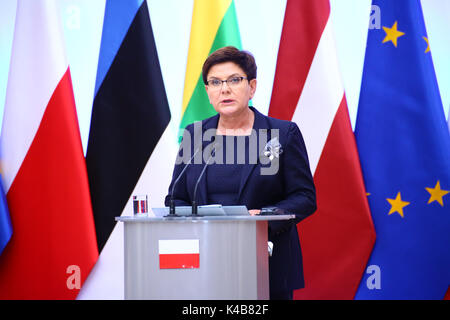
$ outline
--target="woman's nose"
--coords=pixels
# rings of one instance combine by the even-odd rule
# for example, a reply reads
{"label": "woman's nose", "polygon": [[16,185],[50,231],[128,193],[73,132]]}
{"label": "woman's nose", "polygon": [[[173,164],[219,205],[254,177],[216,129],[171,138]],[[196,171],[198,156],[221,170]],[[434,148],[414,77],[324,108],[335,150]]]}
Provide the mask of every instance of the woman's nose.
{"label": "woman's nose", "polygon": [[227,82],[222,82],[221,91],[222,93],[226,93],[231,91],[231,90]]}

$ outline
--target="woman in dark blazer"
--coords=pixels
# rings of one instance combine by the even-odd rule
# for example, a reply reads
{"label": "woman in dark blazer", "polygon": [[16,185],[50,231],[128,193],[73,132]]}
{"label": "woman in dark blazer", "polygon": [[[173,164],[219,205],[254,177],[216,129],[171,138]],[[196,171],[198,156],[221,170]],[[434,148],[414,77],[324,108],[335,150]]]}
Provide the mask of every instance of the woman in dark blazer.
{"label": "woman in dark blazer", "polygon": [[[256,65],[252,55],[232,47],[226,47],[213,52],[205,62],[202,70],[204,83],[210,102],[218,113],[217,115],[186,127],[184,137],[189,136],[198,139],[183,139],[180,151],[190,150],[189,155],[183,154],[184,159],[189,161],[201,144],[202,150],[206,150],[213,145],[215,151],[211,156],[206,172],[199,182],[196,200],[198,205],[214,204],[233,205],[245,205],[252,214],[258,214],[263,210],[270,210],[276,214],[293,214],[297,217],[293,220],[269,222],[268,238],[274,245],[273,254],[269,259],[270,299],[292,299],[292,290],[304,287],[301,250],[296,224],[313,213],[316,209],[315,189],[304,142],[298,126],[293,122],[267,117],[248,105],[256,90]],[[192,204],[195,185],[209,157],[200,155],[202,161],[198,164],[190,165],[180,178],[173,193],[173,197],[177,206]],[[177,162],[165,204],[169,206],[170,194],[174,181],[178,177],[185,164]],[[188,149],[183,143],[189,143]]]}

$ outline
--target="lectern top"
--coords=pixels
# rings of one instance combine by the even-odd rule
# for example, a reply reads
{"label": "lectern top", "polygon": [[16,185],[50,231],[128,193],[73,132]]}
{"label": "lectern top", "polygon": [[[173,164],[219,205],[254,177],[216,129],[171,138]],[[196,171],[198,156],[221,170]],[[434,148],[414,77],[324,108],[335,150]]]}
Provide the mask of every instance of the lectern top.
{"label": "lectern top", "polygon": [[185,216],[172,218],[173,217],[165,217],[143,216],[122,216],[114,218],[116,221],[127,222],[154,222],[167,221],[180,222],[203,221],[266,221],[283,220],[287,220],[294,219],[296,215],[263,215],[261,216],[258,215],[254,216],[205,216],[193,217],[195,218]]}

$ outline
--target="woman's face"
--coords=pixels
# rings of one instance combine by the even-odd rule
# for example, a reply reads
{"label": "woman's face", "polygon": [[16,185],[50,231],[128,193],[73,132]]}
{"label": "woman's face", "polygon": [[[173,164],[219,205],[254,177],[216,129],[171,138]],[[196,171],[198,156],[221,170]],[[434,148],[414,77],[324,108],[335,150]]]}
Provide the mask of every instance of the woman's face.
{"label": "woman's face", "polygon": [[[220,115],[231,116],[239,115],[242,112],[248,107],[249,100],[253,98],[256,88],[256,79],[249,80],[244,79],[238,83],[230,84],[227,82],[223,82],[220,86],[216,87],[209,85],[205,86],[210,102],[214,108]],[[208,81],[215,79],[218,80],[226,80],[237,77],[247,77],[244,71],[236,64],[232,62],[224,62],[211,67],[207,76]]]}

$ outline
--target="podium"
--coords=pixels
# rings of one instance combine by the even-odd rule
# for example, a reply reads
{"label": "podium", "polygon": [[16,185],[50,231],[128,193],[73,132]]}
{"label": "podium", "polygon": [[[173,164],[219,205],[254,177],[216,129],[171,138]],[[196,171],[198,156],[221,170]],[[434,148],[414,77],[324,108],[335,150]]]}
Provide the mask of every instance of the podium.
{"label": "podium", "polygon": [[295,215],[272,215],[268,216],[203,216],[194,218],[186,217],[175,218],[123,216],[115,218],[124,224],[124,263],[125,299],[131,299],[230,300],[244,300],[269,299],[268,246],[267,221],[293,219]]}

